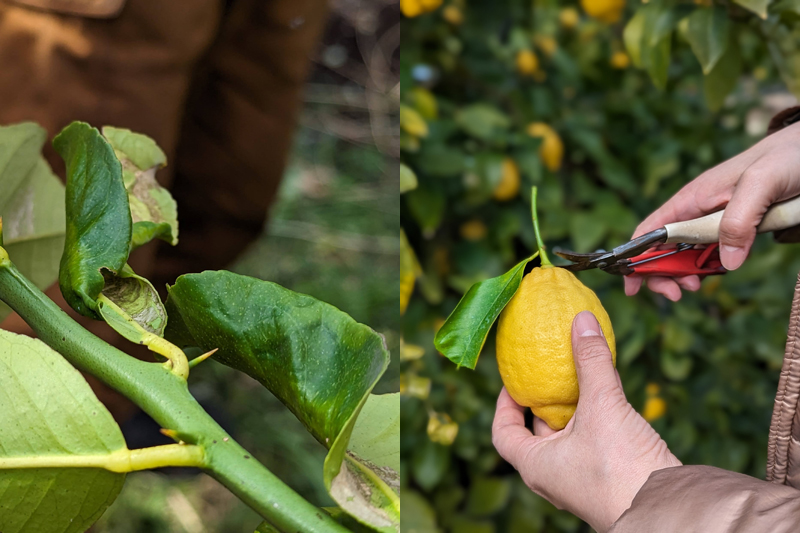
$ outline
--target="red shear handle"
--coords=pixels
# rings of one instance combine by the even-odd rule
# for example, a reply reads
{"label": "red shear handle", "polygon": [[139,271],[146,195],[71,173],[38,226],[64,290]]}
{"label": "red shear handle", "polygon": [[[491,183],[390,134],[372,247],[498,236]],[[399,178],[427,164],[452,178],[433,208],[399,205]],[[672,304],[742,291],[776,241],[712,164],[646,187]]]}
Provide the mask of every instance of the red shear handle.
{"label": "red shear handle", "polygon": [[627,276],[656,276],[679,277],[694,275],[704,276],[709,275],[723,274],[728,271],[722,266],[719,255],[718,244],[714,244],[704,249],[691,248],[677,252],[672,252],[664,250],[649,252],[630,258],[629,268],[634,271]]}

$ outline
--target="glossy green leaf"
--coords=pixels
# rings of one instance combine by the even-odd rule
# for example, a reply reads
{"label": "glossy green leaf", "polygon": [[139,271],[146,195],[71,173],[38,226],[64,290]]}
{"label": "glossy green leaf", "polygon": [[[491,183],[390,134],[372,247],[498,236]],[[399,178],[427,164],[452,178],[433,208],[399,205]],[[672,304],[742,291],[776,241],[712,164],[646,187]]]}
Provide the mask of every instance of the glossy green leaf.
{"label": "glossy green leaf", "polygon": [[0,530],[4,533],[81,533],[90,527],[114,500],[122,487],[126,475],[95,468],[3,468],[3,460],[22,457],[106,454],[126,448],[123,436],[110,414],[97,399],[83,377],[57,353],[40,341],[0,330],[0,427],[2,431],[2,445],[0,449]]}
{"label": "glossy green leaf", "polygon": [[451,522],[452,530],[461,533],[496,533],[497,531],[495,526],[491,521],[485,520],[477,520],[474,518],[458,514],[454,516]]}
{"label": "glossy green leaf", "polygon": [[[166,337],[181,346],[196,346],[204,350],[219,349],[214,356],[218,361],[247,373],[262,383],[292,411],[315,438],[329,449],[324,468],[324,481],[334,500],[351,515],[381,531],[399,531],[399,498],[392,481],[378,463],[360,462],[347,448],[357,417],[370,397],[369,393],[388,365],[389,355],[382,337],[334,307],[308,296],[296,293],[269,282],[227,272],[208,272],[181,276],[169,290],[167,306],[170,317]],[[366,444],[358,448],[363,452],[376,453],[373,447]],[[382,399],[368,410],[386,408]]]}
{"label": "glossy green leaf", "polygon": [[437,350],[459,366],[474,369],[490,329],[501,312],[516,292],[521,282],[526,265],[535,255],[520,262],[505,274],[474,284],[463,297],[437,333],[434,342]]}
{"label": "glossy green leaf", "polygon": [[689,17],[686,36],[694,53],[701,65],[704,74],[709,74],[717,63],[722,57],[729,45],[729,32],[730,24],[726,9],[720,6],[704,8],[698,9]]}
{"label": "glossy green leaf", "polygon": [[448,178],[458,176],[464,171],[465,165],[466,154],[459,149],[448,145],[426,142],[415,159],[416,167],[424,177],[435,177]]}
{"label": "glossy green leaf", "polygon": [[[46,131],[34,123],[23,123],[0,128],[0,209],[0,216],[3,220],[3,245],[21,272],[41,289],[45,289],[57,279],[59,262],[63,248],[65,227],[64,188],[41,155],[41,149],[46,139]],[[0,303],[0,319],[6,316],[11,310],[4,304]]]}
{"label": "glossy green leaf", "polygon": [[433,233],[439,226],[443,217],[445,208],[445,199],[442,193],[437,190],[421,186],[416,189],[408,193],[405,197],[409,209],[412,215],[418,222],[421,228],[427,233]]}
{"label": "glossy green leaf", "polygon": [[504,508],[507,504],[511,493],[511,485],[509,477],[479,477],[474,479],[467,498],[466,509],[470,515],[479,517],[492,515]]}
{"label": "glossy green leaf", "polygon": [[694,6],[683,4],[679,4],[661,12],[654,24],[653,32],[649,36],[649,46],[656,46],[662,39],[668,37],[672,32],[680,21],[688,15],[694,10]]}
{"label": "glossy green leaf", "polygon": [[167,321],[166,310],[157,292],[148,280],[135,274],[129,265],[125,265],[118,276],[114,276],[107,273],[105,277],[105,285],[101,294],[109,300],[102,299],[98,308],[101,315],[108,324],[119,333],[132,342],[142,343],[144,339],[144,334],[148,332],[162,337]]}
{"label": "glossy green leaf", "polygon": [[401,163],[400,166],[400,192],[401,194],[417,188],[418,182],[417,177],[413,171],[407,166]]}
{"label": "glossy green leaf", "polygon": [[666,11],[664,7],[658,4],[652,3],[641,8],[644,13],[644,22],[642,31],[641,62],[644,69],[648,72],[656,87],[664,90],[667,80],[671,46],[671,35],[668,34],[655,43],[650,43],[649,36],[654,34],[659,21]]}
{"label": "glossy green leaf", "polygon": [[774,39],[768,41],[767,45],[771,56],[789,90],[796,96],[800,95],[800,46],[798,46],[792,34],[780,28]]}
{"label": "glossy green leaf", "polygon": [[709,108],[713,111],[719,110],[724,102],[725,98],[736,86],[742,71],[742,66],[740,53],[738,47],[735,43],[731,43],[722,57],[714,67],[704,78],[704,92],[705,100]]}
{"label": "glossy green leaf", "polygon": [[779,0],[772,4],[769,8],[771,12],[780,14],[785,13],[791,13],[795,15],[800,15],[800,0]]}
{"label": "glossy green leaf", "polygon": [[623,39],[629,56],[633,64],[639,68],[643,68],[642,55],[642,42],[645,20],[645,13],[643,9],[638,9],[634,15],[626,25],[623,34]]}
{"label": "glossy green leaf", "polygon": [[70,306],[81,314],[99,320],[97,299],[103,289],[105,282],[102,270],[119,273],[127,261],[130,248],[132,229],[131,215],[127,196],[122,177],[122,167],[111,146],[102,136],[98,130],[83,122],[72,122],[53,141],[54,147],[64,160],[67,168],[66,203],[66,239],[59,272],[59,282],[62,293]]}
{"label": "glossy green leaf", "polygon": [[505,114],[495,107],[488,104],[481,103],[464,107],[455,115],[455,120],[464,131],[476,138],[481,139],[489,139],[497,135],[498,132],[507,129],[510,125],[510,120]]}
{"label": "glossy green leaf", "polygon": [[101,131],[113,148],[122,166],[123,178],[128,195],[133,226],[132,244],[134,248],[145,244],[154,238],[159,238],[173,245],[178,243],[178,234],[177,205],[168,190],[162,187],[155,179],[156,172],[167,164],[166,156],[151,137],[124,129],[105,126]]}
{"label": "glossy green leaf", "polygon": [[434,511],[426,499],[422,495],[417,492],[404,489],[402,492],[402,498],[404,506],[401,531],[404,533],[440,533],[436,523],[436,517]]}
{"label": "glossy green leaf", "polygon": [[767,10],[771,0],[734,0],[734,4],[735,3],[747,9],[756,14],[763,19],[767,19]]}

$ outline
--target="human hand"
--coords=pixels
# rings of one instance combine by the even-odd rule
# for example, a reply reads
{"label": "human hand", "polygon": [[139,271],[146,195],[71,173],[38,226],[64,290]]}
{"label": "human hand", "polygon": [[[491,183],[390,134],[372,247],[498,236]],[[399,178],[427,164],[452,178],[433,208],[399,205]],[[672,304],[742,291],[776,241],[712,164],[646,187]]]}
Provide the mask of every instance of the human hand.
{"label": "human hand", "polygon": [[587,522],[598,532],[606,532],[630,505],[638,491],[653,471],[681,465],[658,434],[627,402],[607,344],[597,320],[591,312],[585,311],[575,317],[572,328],[572,346],[580,392],[579,402],[574,416],[562,431],[554,431],[536,416],[533,421],[534,436],[524,425],[524,407],[517,405],[504,388],[501,392],[493,425],[493,443],[500,455],[517,469],[529,488],[561,509],[566,509]]}
{"label": "human hand", "polygon": [[[735,270],[744,262],[754,241],[757,227],[768,208],[774,203],[800,195],[800,123],[795,123],[767,137],[749,149],[705,172],[677,192],[673,197],[641,223],[633,234],[634,238],[670,223],[693,219],[725,208],[720,227],[720,255],[723,266],[729,270]],[[681,298],[681,288],[692,291],[698,290],[701,282],[697,275],[675,278],[653,276],[647,278],[647,286],[653,291],[662,294],[674,302]],[[635,295],[641,286],[643,278],[626,276],[624,280],[626,295]]]}

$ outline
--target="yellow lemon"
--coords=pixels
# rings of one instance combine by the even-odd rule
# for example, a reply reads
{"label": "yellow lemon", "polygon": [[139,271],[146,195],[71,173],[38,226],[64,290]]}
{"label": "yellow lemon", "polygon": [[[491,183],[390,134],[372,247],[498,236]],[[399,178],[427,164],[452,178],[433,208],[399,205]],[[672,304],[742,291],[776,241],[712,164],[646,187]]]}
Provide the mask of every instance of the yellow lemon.
{"label": "yellow lemon", "polygon": [[666,404],[665,400],[657,396],[647,398],[642,414],[643,418],[649,422],[655,421],[663,416],[666,412]]}
{"label": "yellow lemon", "polygon": [[566,29],[571,29],[575,27],[579,22],[580,16],[576,8],[568,7],[561,10],[559,14],[559,21],[562,26]]}
{"label": "yellow lemon", "polygon": [[421,15],[423,11],[422,5],[420,4],[419,0],[400,0],[400,7],[402,12],[406,17],[411,18]]}
{"label": "yellow lemon", "polygon": [[442,17],[449,23],[455,26],[462,25],[464,18],[462,11],[454,5],[449,5],[442,10]]}
{"label": "yellow lemon", "polygon": [[504,158],[502,165],[501,179],[493,192],[493,197],[499,201],[506,201],[512,199],[517,196],[520,186],[520,175],[519,170],[515,162],[509,158]]}
{"label": "yellow lemon", "polygon": [[400,126],[402,130],[415,137],[426,137],[428,134],[428,126],[426,122],[416,110],[407,106],[401,104],[400,109]]}
{"label": "yellow lemon", "polygon": [[412,18],[428,12],[434,11],[436,9],[442,4],[443,0],[401,0],[400,3],[401,12],[407,17]]}
{"label": "yellow lemon", "polygon": [[501,377],[511,397],[519,404],[531,408],[534,414],[546,422],[552,429],[563,429],[574,413],[578,402],[579,392],[571,345],[571,330],[574,317],[580,312],[587,310],[592,312],[598,320],[615,360],[616,350],[614,335],[609,317],[595,293],[584,285],[569,271],[556,267],[537,267],[524,277],[517,292],[500,315],[496,340],[496,355]]}
{"label": "yellow lemon", "polygon": [[435,10],[443,4],[443,0],[418,0],[421,5],[426,12],[430,12]]}
{"label": "yellow lemon", "polygon": [[558,48],[558,43],[553,37],[549,36],[542,35],[536,37],[535,40],[536,45],[538,46],[547,57],[551,57],[555,53]]}
{"label": "yellow lemon", "polygon": [[526,49],[518,52],[516,58],[516,67],[518,72],[523,75],[529,76],[534,74],[538,68],[539,64],[538,59],[534,52]]}
{"label": "yellow lemon", "polygon": [[626,53],[621,51],[616,51],[612,56],[610,60],[611,66],[616,69],[626,69],[630,64],[630,58]]}
{"label": "yellow lemon", "polygon": [[414,87],[409,92],[409,100],[420,116],[427,120],[435,120],[438,116],[438,104],[435,95],[430,91],[423,87]]}
{"label": "yellow lemon", "polygon": [[533,137],[542,138],[542,142],[539,149],[539,154],[544,164],[549,170],[554,172],[560,169],[564,152],[564,145],[558,133],[545,123],[539,122],[535,122],[528,125],[526,129],[527,134]]}
{"label": "yellow lemon", "polygon": [[460,227],[460,234],[465,240],[476,241],[483,239],[487,235],[488,231],[486,226],[481,220],[472,220],[462,224]]}
{"label": "yellow lemon", "polygon": [[612,24],[619,21],[625,8],[625,0],[581,0],[581,5],[586,13],[592,17],[608,24]]}
{"label": "yellow lemon", "polygon": [[654,383],[648,383],[646,386],[645,391],[648,396],[657,396],[660,392],[660,387],[658,384]]}

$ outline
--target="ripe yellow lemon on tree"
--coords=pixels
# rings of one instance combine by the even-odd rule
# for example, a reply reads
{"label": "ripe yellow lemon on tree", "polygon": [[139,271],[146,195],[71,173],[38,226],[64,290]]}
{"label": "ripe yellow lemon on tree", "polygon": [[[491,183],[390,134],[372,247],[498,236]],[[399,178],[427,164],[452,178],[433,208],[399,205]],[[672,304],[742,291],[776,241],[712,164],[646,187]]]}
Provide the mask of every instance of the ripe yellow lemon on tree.
{"label": "ripe yellow lemon on tree", "polygon": [[546,167],[551,171],[555,172],[560,168],[564,152],[564,146],[560,137],[556,131],[547,124],[540,122],[535,122],[528,125],[525,132],[532,137],[542,138],[542,143],[539,148],[539,154]]}
{"label": "ripe yellow lemon on tree", "polygon": [[545,35],[542,35],[535,37],[534,42],[547,57],[552,57],[558,49],[558,43],[553,37]]}
{"label": "ripe yellow lemon on tree", "polygon": [[461,25],[463,23],[464,17],[463,13],[459,7],[452,5],[447,5],[442,11],[442,17],[449,23],[455,26]]}
{"label": "ripe yellow lemon on tree", "polygon": [[530,407],[535,415],[543,420],[553,429],[563,429],[574,413],[578,402],[579,392],[572,351],[571,330],[574,317],[580,312],[587,310],[592,312],[597,319],[615,360],[616,350],[614,335],[609,316],[593,291],[581,283],[571,272],[559,267],[545,266],[535,268],[524,277],[517,292],[504,309],[499,318],[496,341],[497,362],[504,385],[513,399],[520,405]]}
{"label": "ripe yellow lemon on tree", "polygon": [[486,237],[488,229],[482,221],[476,219],[474,220],[468,221],[462,224],[459,229],[460,234],[465,240],[472,241],[478,241]]}
{"label": "ripe yellow lemon on tree", "polygon": [[499,201],[505,201],[510,200],[517,196],[520,186],[520,175],[519,170],[515,162],[509,158],[505,158],[502,163],[502,168],[501,179],[493,192],[493,197]]}
{"label": "ripe yellow lemon on tree", "polygon": [[400,0],[400,7],[402,12],[406,17],[411,18],[415,17],[428,12],[434,11],[442,4],[443,0]]}
{"label": "ripe yellow lemon on tree", "polygon": [[613,68],[622,70],[627,68],[630,64],[630,58],[625,52],[621,51],[616,51],[612,56],[610,60],[610,64]]}
{"label": "ripe yellow lemon on tree", "polygon": [[571,29],[578,25],[580,20],[580,16],[576,8],[568,7],[561,10],[559,14],[559,21],[564,29]]}
{"label": "ripe yellow lemon on tree", "polygon": [[538,58],[532,50],[526,49],[518,52],[516,56],[516,68],[519,73],[526,76],[530,76],[534,74],[538,68],[539,64]]}
{"label": "ripe yellow lemon on tree", "polygon": [[612,24],[619,21],[625,8],[625,0],[581,0],[581,5],[586,13],[592,17],[608,24]]}

